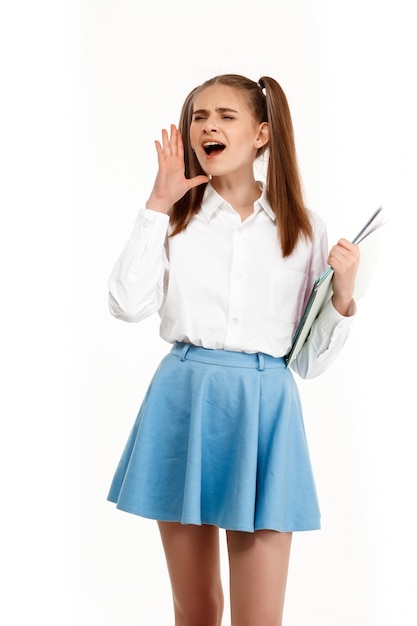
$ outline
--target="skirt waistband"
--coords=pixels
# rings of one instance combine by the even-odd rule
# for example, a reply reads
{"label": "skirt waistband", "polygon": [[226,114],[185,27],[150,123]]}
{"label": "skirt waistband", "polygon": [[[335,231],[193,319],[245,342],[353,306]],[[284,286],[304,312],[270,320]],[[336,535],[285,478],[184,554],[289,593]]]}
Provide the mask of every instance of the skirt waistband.
{"label": "skirt waistband", "polygon": [[274,357],[260,352],[251,354],[247,353],[230,351],[219,349],[209,349],[182,342],[176,342],[171,349],[171,354],[179,357],[182,361],[189,360],[203,363],[235,367],[255,369],[261,370],[273,368],[286,368],[286,363],[284,357]]}

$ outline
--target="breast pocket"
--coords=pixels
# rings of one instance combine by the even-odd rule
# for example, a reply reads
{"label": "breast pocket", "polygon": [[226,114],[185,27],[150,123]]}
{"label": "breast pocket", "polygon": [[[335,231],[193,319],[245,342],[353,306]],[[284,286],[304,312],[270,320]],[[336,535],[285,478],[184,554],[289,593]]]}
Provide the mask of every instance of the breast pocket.
{"label": "breast pocket", "polygon": [[271,273],[268,312],[275,318],[287,323],[293,324],[297,322],[301,314],[301,309],[307,281],[307,275],[300,271],[294,270],[273,269]]}

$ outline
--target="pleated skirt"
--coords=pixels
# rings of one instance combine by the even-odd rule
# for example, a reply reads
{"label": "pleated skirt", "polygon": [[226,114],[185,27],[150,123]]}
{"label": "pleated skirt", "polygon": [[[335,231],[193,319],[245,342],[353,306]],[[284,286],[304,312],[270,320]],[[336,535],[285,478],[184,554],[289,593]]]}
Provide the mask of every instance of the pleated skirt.
{"label": "pleated skirt", "polygon": [[271,357],[262,353],[250,354],[220,350],[211,350],[177,342],[160,363],[147,391],[114,475],[108,497],[119,509],[147,518],[198,525],[209,524],[220,528],[250,532],[260,529],[268,529],[285,532],[320,529],[320,513],[304,425],[299,393],[292,372],[286,368],[284,359]]}

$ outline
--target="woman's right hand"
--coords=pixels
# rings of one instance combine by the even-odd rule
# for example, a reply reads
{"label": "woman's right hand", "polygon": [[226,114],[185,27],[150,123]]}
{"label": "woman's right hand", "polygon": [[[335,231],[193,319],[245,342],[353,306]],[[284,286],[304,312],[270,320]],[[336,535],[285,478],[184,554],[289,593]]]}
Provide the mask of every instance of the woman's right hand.
{"label": "woman's right hand", "polygon": [[209,178],[203,175],[199,175],[191,179],[187,179],[184,174],[184,149],[181,134],[173,123],[170,128],[170,136],[165,128],[162,131],[162,142],[155,141],[158,159],[158,171],[151,194],[146,205],[147,209],[168,213],[173,204],[181,198],[191,189],[201,184],[209,182]]}

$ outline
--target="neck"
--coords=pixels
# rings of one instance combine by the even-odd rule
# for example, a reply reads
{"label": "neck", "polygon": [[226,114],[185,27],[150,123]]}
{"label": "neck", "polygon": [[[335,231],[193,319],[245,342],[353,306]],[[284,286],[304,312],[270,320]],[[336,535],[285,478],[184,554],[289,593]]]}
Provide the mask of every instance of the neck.
{"label": "neck", "polygon": [[231,184],[223,179],[213,177],[211,182],[213,187],[240,215],[243,220],[253,213],[254,203],[261,196],[261,191],[254,178],[242,184],[241,182],[237,185]]}

